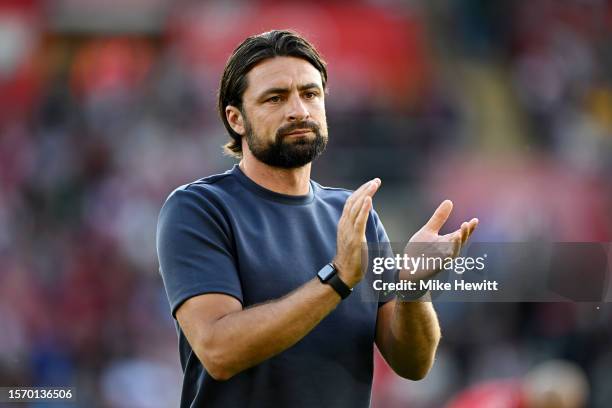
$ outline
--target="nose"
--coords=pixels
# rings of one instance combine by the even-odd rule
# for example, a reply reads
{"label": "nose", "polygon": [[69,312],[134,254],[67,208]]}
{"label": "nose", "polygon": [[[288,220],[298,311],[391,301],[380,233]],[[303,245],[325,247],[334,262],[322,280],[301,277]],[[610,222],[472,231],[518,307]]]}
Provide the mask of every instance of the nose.
{"label": "nose", "polygon": [[291,95],[288,105],[287,118],[290,122],[300,122],[305,120],[309,118],[310,116],[308,109],[301,97],[298,95]]}

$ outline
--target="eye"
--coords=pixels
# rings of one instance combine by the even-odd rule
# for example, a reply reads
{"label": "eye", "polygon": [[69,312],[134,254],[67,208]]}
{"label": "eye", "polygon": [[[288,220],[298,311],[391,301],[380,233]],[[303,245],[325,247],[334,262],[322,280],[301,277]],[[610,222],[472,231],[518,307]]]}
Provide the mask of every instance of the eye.
{"label": "eye", "polygon": [[310,92],[306,92],[304,95],[306,99],[312,99],[316,97],[317,95],[317,93],[313,91],[308,91]]}
{"label": "eye", "polygon": [[267,99],[266,102],[277,103],[281,101],[281,98],[278,94]]}

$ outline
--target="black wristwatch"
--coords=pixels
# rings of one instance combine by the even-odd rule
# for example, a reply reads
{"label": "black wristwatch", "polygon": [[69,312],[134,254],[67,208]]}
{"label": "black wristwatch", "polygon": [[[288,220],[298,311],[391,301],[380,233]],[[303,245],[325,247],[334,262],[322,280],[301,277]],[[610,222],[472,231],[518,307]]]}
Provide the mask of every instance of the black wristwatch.
{"label": "black wristwatch", "polygon": [[352,293],[352,289],[343,282],[338,275],[337,270],[333,263],[329,263],[322,268],[317,274],[321,282],[325,284],[329,284],[341,297],[343,300],[347,297]]}

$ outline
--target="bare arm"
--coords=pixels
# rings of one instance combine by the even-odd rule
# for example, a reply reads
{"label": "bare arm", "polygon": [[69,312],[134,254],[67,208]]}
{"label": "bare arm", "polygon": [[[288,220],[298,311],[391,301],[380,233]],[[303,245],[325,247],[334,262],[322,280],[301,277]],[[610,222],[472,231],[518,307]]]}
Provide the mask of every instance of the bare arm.
{"label": "bare arm", "polygon": [[379,308],[376,332],[376,344],[384,358],[398,375],[411,380],[419,380],[425,377],[432,366],[441,334],[436,313],[431,302],[422,301],[408,302],[393,300]]}
{"label": "bare arm", "polygon": [[224,380],[275,355],[292,346],[309,332],[326,316],[333,310],[340,301],[340,296],[328,285],[324,285],[316,277],[283,298],[242,310],[240,302],[231,296],[220,294],[207,294],[194,297],[185,302],[177,311],[177,319],[194,351],[212,377],[218,380]]}
{"label": "bare arm", "polygon": [[[316,277],[291,293],[279,299],[244,309],[238,300],[228,295],[220,294],[205,294],[188,299],[177,311],[176,317],[193,350],[212,377],[218,380],[224,380],[285,350],[300,340],[337,306],[341,299],[331,286],[323,284]],[[364,277],[361,267],[361,245],[364,239],[366,222],[372,206],[371,198],[381,183],[377,180],[363,185],[348,198],[338,225],[337,250],[338,272],[342,280],[352,288]]]}
{"label": "bare arm", "polygon": [[[419,380],[425,377],[433,365],[435,355],[441,336],[440,329],[436,313],[430,300],[429,293],[417,301],[409,301],[393,300],[379,308],[376,332],[376,344],[384,358],[395,372],[402,377],[414,380]],[[412,237],[405,251],[410,256],[429,250],[432,255],[444,258],[458,255],[462,245],[466,242],[478,223],[477,219],[462,223],[460,228],[452,233],[441,236],[437,234],[448,218],[452,209],[452,202],[446,201],[439,206],[425,226]],[[413,274],[406,271],[401,271],[400,278],[405,280],[418,279],[429,279],[439,270],[421,270]]]}

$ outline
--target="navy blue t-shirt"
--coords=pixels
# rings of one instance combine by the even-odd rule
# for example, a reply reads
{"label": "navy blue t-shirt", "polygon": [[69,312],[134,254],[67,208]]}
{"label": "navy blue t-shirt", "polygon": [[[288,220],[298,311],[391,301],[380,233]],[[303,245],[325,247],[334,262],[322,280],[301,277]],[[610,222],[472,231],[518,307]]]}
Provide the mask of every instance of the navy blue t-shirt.
{"label": "navy blue t-shirt", "polygon": [[[247,307],[282,297],[314,278],[318,270],[331,261],[335,255],[337,225],[350,190],[324,187],[311,180],[309,194],[302,196],[283,195],[263,188],[248,178],[237,165],[230,170],[180,187],[171,194],[161,210],[157,233],[157,248],[161,271],[173,317],[182,303],[191,297],[207,293],[223,293],[234,297]],[[292,347],[277,355],[224,381],[215,381],[199,361],[178,324],[180,360],[184,373],[181,407],[369,407],[373,369],[373,350],[379,301],[365,278],[348,298],[344,300],[307,335]],[[376,213],[372,210],[367,223],[366,238],[369,243],[387,242],[388,238]]]}

